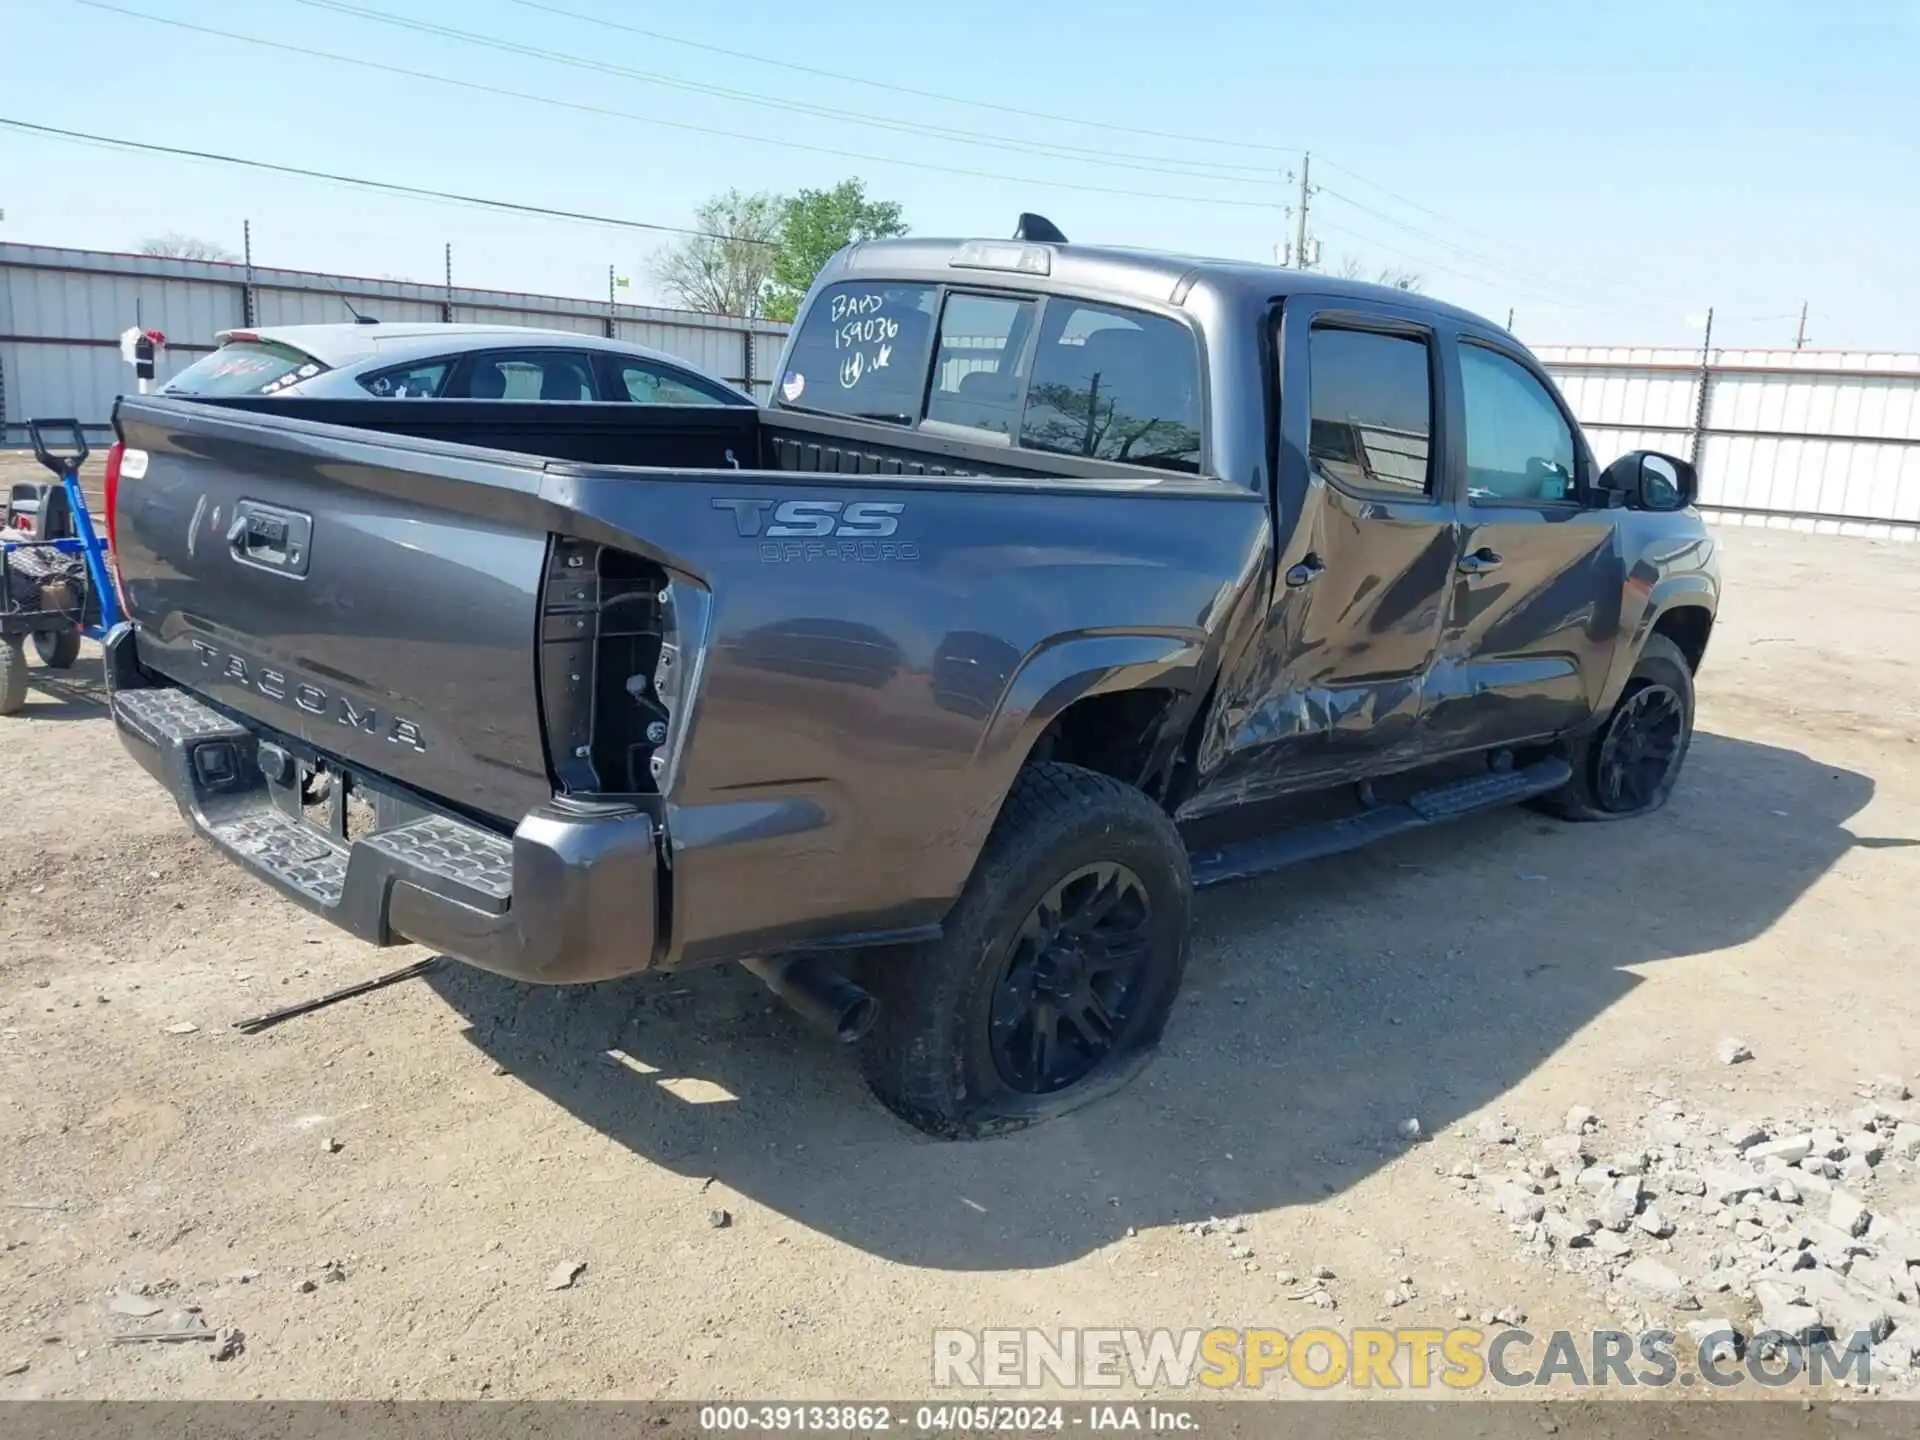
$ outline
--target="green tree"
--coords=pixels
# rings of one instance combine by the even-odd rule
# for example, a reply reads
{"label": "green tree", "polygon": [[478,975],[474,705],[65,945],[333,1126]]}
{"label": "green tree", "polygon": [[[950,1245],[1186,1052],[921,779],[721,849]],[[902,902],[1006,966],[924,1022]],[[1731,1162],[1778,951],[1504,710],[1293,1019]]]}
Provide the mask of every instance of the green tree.
{"label": "green tree", "polygon": [[904,235],[907,231],[898,202],[869,200],[862,180],[853,177],[826,191],[804,189],[786,201],[781,228],[779,249],[773,261],[767,313],[772,318],[791,321],[808,287],[834,253],[853,242]]}
{"label": "green tree", "polygon": [[745,194],[733,189],[704,203],[695,211],[694,229],[702,233],[686,236],[656,253],[649,264],[655,283],[680,303],[696,311],[758,318],[767,315],[768,284],[776,257],[786,199],[774,193]]}

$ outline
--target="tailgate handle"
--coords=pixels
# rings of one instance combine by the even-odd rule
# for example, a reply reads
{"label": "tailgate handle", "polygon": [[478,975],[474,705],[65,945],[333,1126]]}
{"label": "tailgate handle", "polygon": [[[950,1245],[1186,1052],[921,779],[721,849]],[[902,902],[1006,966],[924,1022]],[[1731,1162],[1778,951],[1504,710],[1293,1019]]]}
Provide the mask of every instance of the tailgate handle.
{"label": "tailgate handle", "polygon": [[307,571],[312,524],[311,518],[304,513],[248,500],[240,500],[236,505],[226,536],[231,555],[240,562],[284,574],[303,576]]}

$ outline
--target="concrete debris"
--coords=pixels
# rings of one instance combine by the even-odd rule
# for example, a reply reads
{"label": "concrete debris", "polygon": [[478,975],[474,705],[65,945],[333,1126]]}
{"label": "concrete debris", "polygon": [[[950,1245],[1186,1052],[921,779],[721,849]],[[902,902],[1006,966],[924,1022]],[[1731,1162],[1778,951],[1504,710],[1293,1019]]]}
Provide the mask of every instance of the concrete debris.
{"label": "concrete debris", "polygon": [[1862,1202],[1844,1190],[1836,1189],[1831,1196],[1827,1219],[1835,1227],[1849,1235],[1856,1237],[1865,1235],[1873,1218],[1870,1212]]}
{"label": "concrete debris", "polygon": [[6,1377],[12,1377],[28,1372],[31,1363],[25,1359],[17,1359],[8,1363],[0,1373]]}
{"label": "concrete debris", "polygon": [[1657,1238],[1665,1238],[1674,1234],[1675,1226],[1662,1213],[1657,1206],[1649,1205],[1633,1222],[1638,1229]]}
{"label": "concrete debris", "polygon": [[1720,1064],[1731,1065],[1751,1061],[1754,1057],[1753,1050],[1743,1041],[1732,1036],[1720,1041],[1716,1051]]}
{"label": "concrete debris", "polygon": [[322,1142],[323,1153],[334,1154],[343,1149],[343,1143],[330,1134]]}
{"label": "concrete debris", "polygon": [[1690,1171],[1676,1170],[1667,1172],[1664,1178],[1664,1187],[1668,1194],[1693,1197],[1704,1196],[1707,1190],[1706,1183],[1702,1177]]}
{"label": "concrete debris", "polygon": [[1647,1257],[1643,1257],[1629,1263],[1621,1273],[1622,1282],[1649,1297],[1666,1304],[1680,1306],[1691,1297],[1681,1277],[1665,1264]]}
{"label": "concrete debris", "polygon": [[1478,1127],[1478,1133],[1482,1141],[1487,1144],[1510,1145],[1518,1143],[1520,1136],[1518,1129],[1511,1124],[1496,1118],[1489,1118],[1481,1121]]}
{"label": "concrete debris", "polygon": [[1723,1136],[1724,1140],[1736,1150],[1744,1153],[1766,1141],[1768,1137],[1765,1127],[1754,1122],[1742,1121],[1728,1127]]}
{"label": "concrete debris", "polygon": [[1793,1165],[1811,1153],[1813,1148],[1813,1137],[1808,1133],[1759,1142],[1750,1147],[1747,1153],[1749,1159],[1763,1165],[1770,1160],[1776,1160],[1785,1165]]}
{"label": "concrete debris", "polygon": [[1495,1187],[1494,1203],[1508,1219],[1521,1223],[1539,1222],[1545,1212],[1545,1202],[1538,1194],[1516,1182],[1508,1182]]}
{"label": "concrete debris", "polygon": [[1564,1122],[1565,1132],[1576,1136],[1588,1133],[1598,1127],[1598,1117],[1592,1109],[1583,1105],[1575,1105],[1569,1109]]}
{"label": "concrete debris", "polygon": [[587,1268],[587,1261],[575,1259],[561,1262],[549,1274],[546,1284],[547,1291],[558,1291],[570,1289]]}
{"label": "concrete debris", "polygon": [[160,1303],[139,1295],[116,1292],[108,1296],[107,1307],[111,1313],[132,1318],[146,1318],[157,1314],[164,1308]]}
{"label": "concrete debris", "polygon": [[1578,1135],[1564,1134],[1549,1137],[1542,1143],[1542,1150],[1546,1158],[1554,1164],[1556,1172],[1577,1173],[1586,1167],[1590,1160],[1582,1140]]}
{"label": "concrete debris", "polygon": [[1417,1117],[1410,1117],[1399,1123],[1398,1132],[1403,1141],[1416,1142],[1427,1138],[1421,1123]]}
{"label": "concrete debris", "polygon": [[[730,1227],[732,1222],[731,1213],[726,1209],[717,1207],[708,1212],[707,1221],[710,1227],[716,1229],[724,1229]],[[1210,1232],[1206,1230],[1201,1230],[1202,1235]]]}
{"label": "concrete debris", "polygon": [[1754,1298],[1759,1307],[1759,1331],[1785,1337],[1791,1344],[1806,1345],[1824,1334],[1820,1311],[1802,1299],[1800,1293],[1787,1284],[1768,1281],[1756,1281],[1752,1287]]}
{"label": "concrete debris", "polygon": [[1885,1142],[1875,1133],[1863,1130],[1850,1135],[1846,1139],[1849,1160],[1857,1158],[1872,1166],[1880,1163],[1885,1153]]}
{"label": "concrete debris", "polygon": [[210,1359],[215,1362],[224,1362],[234,1359],[245,1351],[245,1336],[237,1327],[228,1326],[216,1331],[216,1349],[210,1353]]}
{"label": "concrete debris", "polygon": [[190,1021],[182,1021],[170,1024],[165,1027],[165,1033],[177,1036],[182,1036],[195,1033],[199,1030],[198,1025]]}
{"label": "concrete debris", "polygon": [[1723,1365],[1740,1359],[1745,1349],[1745,1339],[1731,1320],[1721,1317],[1687,1322],[1685,1330],[1704,1358],[1714,1363]]}
{"label": "concrete debris", "polygon": [[1876,1099],[1890,1101],[1904,1101],[1911,1098],[1911,1092],[1906,1083],[1898,1076],[1884,1074],[1876,1077],[1872,1083],[1872,1092]]}

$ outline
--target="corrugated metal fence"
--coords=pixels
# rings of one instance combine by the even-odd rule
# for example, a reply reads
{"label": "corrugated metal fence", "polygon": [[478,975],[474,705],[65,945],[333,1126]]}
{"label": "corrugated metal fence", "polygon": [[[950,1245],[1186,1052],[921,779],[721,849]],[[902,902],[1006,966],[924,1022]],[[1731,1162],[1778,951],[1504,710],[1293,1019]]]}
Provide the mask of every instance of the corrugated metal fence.
{"label": "corrugated metal fence", "polygon": [[0,243],[0,412],[6,441],[21,441],[27,417],[71,416],[105,429],[115,396],[134,387],[133,375],[118,351],[118,336],[130,326],[158,329],[168,337],[159,373],[170,376],[214,347],[217,330],[250,326],[341,322],[352,318],[343,301],[387,321],[442,321],[518,325],[612,337],[671,353],[764,399],[787,327],[777,322],[540,295],[363,278],[244,265]]}
{"label": "corrugated metal fence", "polygon": [[1920,354],[1787,350],[1687,350],[1613,347],[1536,347],[1536,352],[1556,379],[1603,463],[1632,449],[1658,449],[1693,460],[1700,472],[1702,507],[1722,522],[1907,540],[1920,539]]}
{"label": "corrugated metal fence", "polygon": [[[0,243],[0,413],[7,442],[21,441],[26,417],[71,415],[104,430],[114,397],[133,384],[116,342],[131,324],[160,329],[168,338],[161,375],[172,374],[212,348],[217,330],[255,325],[336,322],[350,318],[344,301],[387,320],[499,323],[611,336],[671,353],[766,398],[786,325],[642,306],[220,263]],[[1634,448],[1655,448],[1691,457],[1700,468],[1703,506],[1728,521],[1920,540],[1920,355],[1815,351],[1541,347],[1538,353],[1562,388],[1603,462]]]}

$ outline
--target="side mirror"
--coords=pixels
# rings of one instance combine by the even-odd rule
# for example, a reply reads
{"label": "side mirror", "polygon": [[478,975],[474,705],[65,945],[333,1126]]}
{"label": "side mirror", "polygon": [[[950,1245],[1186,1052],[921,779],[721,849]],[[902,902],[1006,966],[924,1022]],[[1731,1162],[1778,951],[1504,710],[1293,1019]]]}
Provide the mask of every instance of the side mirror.
{"label": "side mirror", "polygon": [[1630,508],[1659,512],[1679,511],[1694,503],[1698,492],[1698,476],[1693,464],[1675,457],[1654,451],[1635,451],[1620,457],[1605,468],[1599,479],[1599,487],[1621,497],[1614,503],[1623,503]]}

